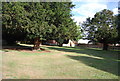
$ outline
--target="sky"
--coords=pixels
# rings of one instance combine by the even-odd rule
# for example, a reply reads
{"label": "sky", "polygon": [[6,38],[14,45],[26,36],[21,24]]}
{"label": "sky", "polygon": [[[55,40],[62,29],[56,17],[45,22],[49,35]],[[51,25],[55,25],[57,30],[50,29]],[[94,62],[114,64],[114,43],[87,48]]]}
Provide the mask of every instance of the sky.
{"label": "sky", "polygon": [[118,14],[118,0],[72,0],[72,2],[75,6],[72,10],[71,12],[73,16],[70,18],[74,19],[75,23],[76,21],[78,26],[80,22],[81,23],[86,20],[86,18],[90,17],[94,17],[94,15],[95,13],[100,11],[104,9],[108,9],[114,12],[114,15]]}

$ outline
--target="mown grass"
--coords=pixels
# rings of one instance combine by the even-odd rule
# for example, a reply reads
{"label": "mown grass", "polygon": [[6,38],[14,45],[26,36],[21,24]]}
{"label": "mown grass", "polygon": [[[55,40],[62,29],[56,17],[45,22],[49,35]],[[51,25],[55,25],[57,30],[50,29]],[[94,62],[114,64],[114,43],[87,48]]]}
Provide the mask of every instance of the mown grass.
{"label": "mown grass", "polygon": [[8,78],[27,79],[42,79],[46,78],[48,79],[52,79],[56,78],[61,79],[63,78],[68,79],[72,78],[73,79],[117,79],[118,77],[118,54],[120,54],[120,51],[104,51],[99,49],[95,49],[79,48],[80,47],[74,48],[65,47],[49,46],[43,46],[43,48],[44,48],[50,51],[51,52],[46,52],[42,51],[36,52],[15,51],[7,50],[7,52],[4,52],[3,55],[3,78]]}
{"label": "mown grass", "polygon": [[2,51],[0,49],[0,81],[2,78]]}

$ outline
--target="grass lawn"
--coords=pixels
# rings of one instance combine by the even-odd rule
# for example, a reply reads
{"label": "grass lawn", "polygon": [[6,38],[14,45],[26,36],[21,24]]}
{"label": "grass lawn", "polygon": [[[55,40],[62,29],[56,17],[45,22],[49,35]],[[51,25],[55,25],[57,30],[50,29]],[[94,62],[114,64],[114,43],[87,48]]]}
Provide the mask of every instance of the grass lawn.
{"label": "grass lawn", "polygon": [[28,51],[6,50],[2,50],[5,51],[1,54],[3,54],[3,66],[2,64],[3,70],[3,78],[6,79],[118,79],[117,72],[118,74],[118,54],[120,54],[120,51],[103,51],[99,49],[95,49],[77,48],[79,47],[73,48],[64,47],[50,46],[44,46],[42,47],[49,51]]}
{"label": "grass lawn", "polygon": [[0,49],[0,80],[2,80],[2,51]]}

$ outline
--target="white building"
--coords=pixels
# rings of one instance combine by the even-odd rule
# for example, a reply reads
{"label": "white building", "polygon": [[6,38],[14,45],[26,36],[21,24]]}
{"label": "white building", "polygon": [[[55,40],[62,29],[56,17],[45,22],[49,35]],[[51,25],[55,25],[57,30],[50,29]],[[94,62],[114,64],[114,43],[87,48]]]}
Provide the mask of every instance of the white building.
{"label": "white building", "polygon": [[67,44],[63,44],[62,46],[71,47],[75,47],[75,43],[73,41],[69,40]]}
{"label": "white building", "polygon": [[90,45],[89,41],[91,41],[86,39],[84,40],[85,39],[82,39],[78,40],[78,43],[83,44],[88,44],[89,43]]}

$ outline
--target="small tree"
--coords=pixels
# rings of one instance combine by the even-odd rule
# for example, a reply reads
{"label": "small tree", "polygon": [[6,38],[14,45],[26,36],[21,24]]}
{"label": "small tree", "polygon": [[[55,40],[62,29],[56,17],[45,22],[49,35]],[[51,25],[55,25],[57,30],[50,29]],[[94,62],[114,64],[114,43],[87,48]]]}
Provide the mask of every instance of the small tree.
{"label": "small tree", "polygon": [[93,18],[87,18],[86,22],[84,22],[82,27],[86,32],[87,37],[88,39],[93,41],[97,41],[101,43],[103,43],[103,50],[107,50],[108,48],[108,44],[111,43],[115,43],[111,40],[114,40],[117,36],[118,35],[116,27],[115,18],[113,15],[113,12],[109,10],[104,9],[104,10],[101,11],[96,13]]}

